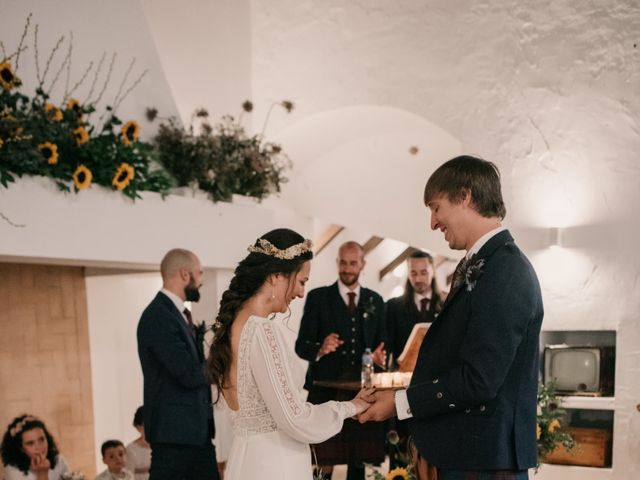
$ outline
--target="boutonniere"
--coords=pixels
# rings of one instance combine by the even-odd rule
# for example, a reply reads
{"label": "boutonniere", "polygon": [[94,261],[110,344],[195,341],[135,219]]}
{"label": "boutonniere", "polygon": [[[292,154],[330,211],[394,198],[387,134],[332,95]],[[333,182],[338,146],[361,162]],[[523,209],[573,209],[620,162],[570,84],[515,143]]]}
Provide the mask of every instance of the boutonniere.
{"label": "boutonniere", "polygon": [[485,264],[485,259],[483,258],[473,260],[473,256],[469,261],[465,268],[463,275],[464,282],[466,290],[470,292],[474,289],[478,279],[483,273],[483,267]]}
{"label": "boutonniere", "polygon": [[374,301],[373,297],[368,297],[368,301],[364,302],[363,306],[361,307],[363,320],[364,319],[366,319],[370,316],[374,316],[376,312],[376,306],[374,305]]}

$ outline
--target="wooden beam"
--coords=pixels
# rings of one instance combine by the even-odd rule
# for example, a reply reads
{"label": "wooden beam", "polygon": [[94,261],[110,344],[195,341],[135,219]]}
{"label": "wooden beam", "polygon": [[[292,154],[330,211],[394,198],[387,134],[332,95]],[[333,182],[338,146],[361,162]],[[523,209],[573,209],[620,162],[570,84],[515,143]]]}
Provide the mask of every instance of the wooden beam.
{"label": "wooden beam", "polygon": [[314,242],[314,256],[320,253],[336,236],[343,231],[345,227],[335,224],[331,224]]}
{"label": "wooden beam", "polygon": [[391,272],[399,265],[407,259],[413,252],[417,250],[416,248],[409,246],[401,253],[394,259],[382,269],[380,270],[379,275],[379,279],[382,280],[387,274]]}
{"label": "wooden beam", "polygon": [[363,255],[365,256],[377,247],[384,239],[381,237],[375,236],[373,236],[363,244]]}

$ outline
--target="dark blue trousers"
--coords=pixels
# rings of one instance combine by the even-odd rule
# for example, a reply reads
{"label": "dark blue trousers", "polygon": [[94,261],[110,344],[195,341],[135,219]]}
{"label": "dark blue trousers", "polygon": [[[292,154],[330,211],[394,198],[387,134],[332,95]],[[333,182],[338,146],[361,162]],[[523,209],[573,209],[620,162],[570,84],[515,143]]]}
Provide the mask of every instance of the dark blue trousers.
{"label": "dark blue trousers", "polygon": [[215,447],[209,443],[203,446],[172,444],[160,444],[156,443],[151,445],[152,451],[150,473],[150,480],[220,480],[217,465]]}

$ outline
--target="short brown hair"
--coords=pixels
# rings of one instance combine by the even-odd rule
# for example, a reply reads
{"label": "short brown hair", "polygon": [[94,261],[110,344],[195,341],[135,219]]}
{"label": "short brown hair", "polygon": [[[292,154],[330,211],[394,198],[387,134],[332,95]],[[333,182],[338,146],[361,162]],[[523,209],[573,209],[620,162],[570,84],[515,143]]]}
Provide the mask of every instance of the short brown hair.
{"label": "short brown hair", "polygon": [[472,156],[464,155],[453,158],[441,165],[428,179],[424,192],[424,202],[427,206],[437,196],[445,194],[451,202],[458,203],[462,200],[466,191],[470,192],[473,203],[477,212],[484,217],[497,217],[502,219],[507,215],[501,192],[500,174],[496,165],[491,162]]}

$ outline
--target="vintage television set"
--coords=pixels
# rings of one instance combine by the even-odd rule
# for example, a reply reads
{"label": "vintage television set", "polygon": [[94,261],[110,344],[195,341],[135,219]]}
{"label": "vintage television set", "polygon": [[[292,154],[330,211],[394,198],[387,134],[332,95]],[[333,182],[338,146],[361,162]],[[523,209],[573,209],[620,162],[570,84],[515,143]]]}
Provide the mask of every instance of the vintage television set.
{"label": "vintage television set", "polygon": [[615,368],[615,347],[609,346],[589,346],[549,345],[544,348],[543,363],[543,379],[545,383],[553,381],[559,394],[570,395],[599,396],[614,396]]}

